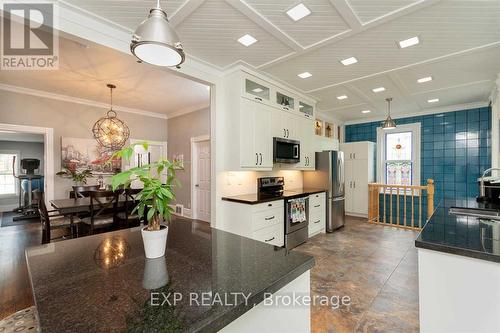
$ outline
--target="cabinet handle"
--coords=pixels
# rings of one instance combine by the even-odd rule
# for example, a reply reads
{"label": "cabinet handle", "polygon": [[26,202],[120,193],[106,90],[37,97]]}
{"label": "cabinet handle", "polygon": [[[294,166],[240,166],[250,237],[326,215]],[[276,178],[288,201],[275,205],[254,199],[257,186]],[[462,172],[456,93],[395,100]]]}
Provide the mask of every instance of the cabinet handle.
{"label": "cabinet handle", "polygon": [[284,110],[291,110],[287,107],[283,107]]}
{"label": "cabinet handle", "polygon": [[315,224],[320,223],[320,220],[314,222]]}
{"label": "cabinet handle", "polygon": [[258,165],[259,161],[259,157],[257,152],[256,154],[256,165]]}
{"label": "cabinet handle", "polygon": [[350,183],[349,187],[352,188],[352,181],[350,181]]}
{"label": "cabinet handle", "polygon": [[287,138],[289,138],[289,131],[290,130],[286,129],[287,133]]}
{"label": "cabinet handle", "polygon": [[259,153],[260,157],[260,165],[262,165],[263,160],[262,153]]}
{"label": "cabinet handle", "polygon": [[284,138],[286,138],[286,129],[283,129],[284,133]]}
{"label": "cabinet handle", "polygon": [[275,239],[275,237],[270,238],[272,239],[265,240],[265,242],[269,242]]}
{"label": "cabinet handle", "polygon": [[262,98],[258,97],[254,97],[256,101],[257,100],[262,102],[263,101]]}
{"label": "cabinet handle", "polygon": [[316,208],[320,207],[320,205],[315,205],[314,208]]}
{"label": "cabinet handle", "polygon": [[270,204],[268,204],[268,207],[272,207],[273,206],[270,202]]}
{"label": "cabinet handle", "polygon": [[276,217],[274,216],[270,217],[264,219],[267,221],[272,220]]}
{"label": "cabinet handle", "polygon": [[357,154],[353,153],[353,158],[356,159],[356,155]]}
{"label": "cabinet handle", "polygon": [[356,184],[355,181],[353,182],[354,188],[356,188]]}

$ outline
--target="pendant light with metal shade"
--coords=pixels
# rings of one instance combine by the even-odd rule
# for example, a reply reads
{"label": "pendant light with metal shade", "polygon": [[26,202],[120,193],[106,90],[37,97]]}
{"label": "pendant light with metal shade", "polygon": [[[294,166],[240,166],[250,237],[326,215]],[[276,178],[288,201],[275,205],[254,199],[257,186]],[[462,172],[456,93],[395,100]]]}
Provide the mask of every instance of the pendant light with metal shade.
{"label": "pendant light with metal shade", "polygon": [[157,4],[156,8],[151,9],[148,18],[143,21],[137,28],[132,38],[130,46],[131,52],[141,61],[154,65],[168,67],[179,67],[185,60],[185,54],[179,38],[176,32],[169,22],[165,11],[161,8],[159,0],[157,0]]}
{"label": "pendant light with metal shade", "polygon": [[383,123],[382,125],[382,129],[387,130],[396,128],[396,124],[390,115],[390,104],[392,100],[392,98],[387,98],[386,100],[388,103],[388,115],[386,119]]}

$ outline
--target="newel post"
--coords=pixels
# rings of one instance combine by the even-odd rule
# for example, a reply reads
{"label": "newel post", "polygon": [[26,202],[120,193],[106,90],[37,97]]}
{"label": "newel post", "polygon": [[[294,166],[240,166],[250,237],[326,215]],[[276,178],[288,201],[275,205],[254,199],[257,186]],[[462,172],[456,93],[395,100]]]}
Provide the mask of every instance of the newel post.
{"label": "newel post", "polygon": [[432,179],[428,179],[427,182],[427,219],[430,219],[434,211],[434,190],[435,192],[434,180]]}

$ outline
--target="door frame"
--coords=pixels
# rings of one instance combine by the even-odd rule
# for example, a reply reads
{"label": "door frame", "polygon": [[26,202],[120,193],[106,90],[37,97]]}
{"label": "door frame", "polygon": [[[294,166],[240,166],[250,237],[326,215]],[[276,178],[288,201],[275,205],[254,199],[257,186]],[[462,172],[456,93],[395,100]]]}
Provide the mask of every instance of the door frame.
{"label": "door frame", "polygon": [[[165,159],[167,159],[168,155],[168,146],[167,141],[157,141],[141,139],[129,139],[130,146],[131,145],[137,143],[146,142],[151,145],[155,145],[162,146],[164,150],[164,153],[162,157]],[[130,164],[132,163],[128,162],[128,166],[132,165]]]}
{"label": "door frame", "polygon": [[[198,219],[197,207],[198,205],[195,193],[195,179],[198,166],[197,163],[197,143],[207,141],[211,141],[210,135],[202,135],[204,136],[191,137],[191,215],[192,219]],[[212,159],[212,153],[210,155],[211,161],[210,166],[212,170],[212,166],[213,168]],[[210,225],[212,220],[212,211],[210,217]],[[212,194],[210,195],[210,200],[212,201]],[[210,148],[211,152],[212,150],[212,144]],[[210,175],[213,174],[211,169]],[[211,203],[210,207],[212,207],[212,202]],[[210,183],[212,184],[212,178]],[[212,192],[212,185],[211,189]]]}
{"label": "door frame", "polygon": [[55,180],[54,163],[54,128],[32,126],[0,123],[0,130],[22,133],[40,134],[44,135],[44,188],[46,205],[50,207],[49,201],[54,199],[54,184]]}

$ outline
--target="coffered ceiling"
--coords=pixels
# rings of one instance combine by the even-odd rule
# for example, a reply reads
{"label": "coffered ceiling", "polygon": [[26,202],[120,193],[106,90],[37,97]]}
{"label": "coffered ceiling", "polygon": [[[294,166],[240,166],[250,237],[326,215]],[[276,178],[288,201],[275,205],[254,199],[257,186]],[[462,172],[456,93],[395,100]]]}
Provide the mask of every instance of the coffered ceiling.
{"label": "coffered ceiling", "polygon": [[[395,116],[455,105],[487,101],[500,66],[500,0],[243,0],[163,0],[172,23],[178,31],[186,51],[190,57],[205,61],[222,70],[239,63],[247,64],[318,99],[318,107],[324,113],[341,120],[356,120],[383,116],[386,109],[385,98],[394,97],[394,112]],[[155,1],[106,0],[65,0],[69,4],[119,25],[131,31],[144,19]],[[293,21],[285,12],[302,2],[312,13],[299,21]],[[397,42],[417,35],[421,42],[417,45],[402,49],[398,47]],[[253,36],[258,41],[247,48],[236,41],[246,34]],[[340,60],[354,56],[359,62],[349,66],[341,65]],[[432,75],[433,81],[417,84],[417,79]],[[313,75],[309,79],[300,79],[297,74],[308,71]],[[375,87],[384,87],[385,91],[378,93],[371,92]],[[440,101],[432,104],[426,101],[436,98]],[[348,99],[338,100],[339,95],[347,95]],[[361,110],[371,110],[369,114],[362,114]]]}

